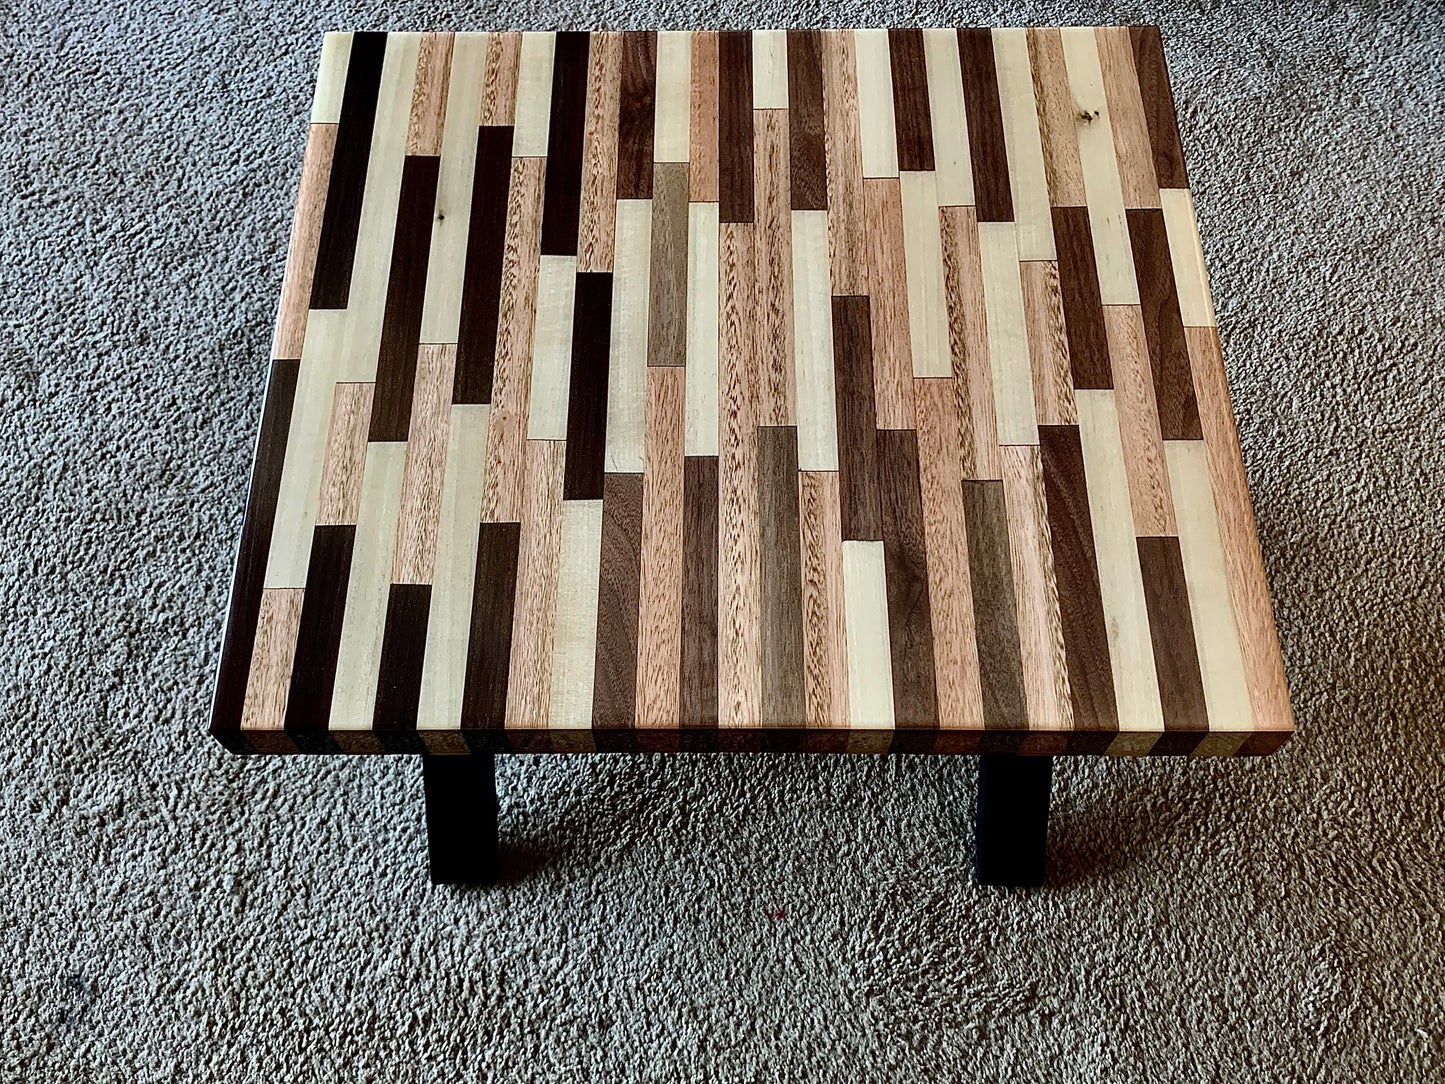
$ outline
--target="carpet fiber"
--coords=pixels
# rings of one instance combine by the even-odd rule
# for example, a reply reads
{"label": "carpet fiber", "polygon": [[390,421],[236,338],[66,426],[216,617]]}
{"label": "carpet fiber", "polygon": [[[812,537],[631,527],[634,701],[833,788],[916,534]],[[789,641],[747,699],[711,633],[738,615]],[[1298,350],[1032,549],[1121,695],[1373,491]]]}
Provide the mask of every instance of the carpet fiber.
{"label": "carpet fiber", "polygon": [[[0,21],[0,561],[0,961],[0,1079],[8,1081],[1299,1081],[1445,1081],[1445,440],[1445,137],[1445,66],[1439,5],[1193,4],[1146,6],[890,3],[508,3],[495,7],[206,1],[117,5],[10,0]],[[970,883],[972,759],[725,756],[504,758],[499,769],[508,883],[489,892],[429,888],[415,759],[232,759],[203,734],[321,32],[324,28],[1160,21],[1163,25],[1300,732],[1279,756],[1244,762],[1059,762],[1047,889],[1022,894]]]}

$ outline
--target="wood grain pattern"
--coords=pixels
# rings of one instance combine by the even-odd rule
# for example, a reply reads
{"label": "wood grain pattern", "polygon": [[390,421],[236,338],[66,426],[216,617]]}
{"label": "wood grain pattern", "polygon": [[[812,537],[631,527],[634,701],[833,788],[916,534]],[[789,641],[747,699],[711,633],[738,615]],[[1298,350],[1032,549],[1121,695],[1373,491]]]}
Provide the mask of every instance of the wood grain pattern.
{"label": "wood grain pattern", "polygon": [[403,753],[753,751],[1254,756],[1278,749],[1294,726],[1158,29],[1052,28],[347,34],[325,38],[210,727],[235,753]]}

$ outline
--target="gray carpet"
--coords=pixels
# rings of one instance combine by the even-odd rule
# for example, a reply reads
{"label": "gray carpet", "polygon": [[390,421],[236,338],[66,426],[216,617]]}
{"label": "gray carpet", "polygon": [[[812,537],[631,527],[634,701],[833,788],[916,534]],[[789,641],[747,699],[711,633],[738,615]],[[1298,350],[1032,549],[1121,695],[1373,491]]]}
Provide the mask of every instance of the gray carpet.
{"label": "gray carpet", "polygon": [[[7,1081],[593,1081],[1445,1081],[1445,499],[1445,215],[1445,12],[1431,5],[1209,4],[1166,6],[732,3],[716,6],[517,2],[495,8],[178,0],[116,6],[9,0],[0,7],[0,532],[0,767],[0,1079]],[[1001,23],[1149,20],[1163,23],[1301,733],[1278,757],[1246,762],[1061,762],[1047,889],[1024,894],[975,888],[969,878],[970,759],[749,757],[509,758],[500,766],[509,883],[494,892],[437,891],[425,884],[419,765],[411,760],[232,759],[203,735],[321,29],[341,27],[478,28],[502,25]]]}

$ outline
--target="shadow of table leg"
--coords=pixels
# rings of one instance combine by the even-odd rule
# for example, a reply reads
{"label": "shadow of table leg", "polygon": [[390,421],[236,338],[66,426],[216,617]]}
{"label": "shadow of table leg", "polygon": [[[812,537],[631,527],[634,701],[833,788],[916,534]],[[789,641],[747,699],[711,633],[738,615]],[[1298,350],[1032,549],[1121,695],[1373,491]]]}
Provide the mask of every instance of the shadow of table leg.
{"label": "shadow of table leg", "polygon": [[471,755],[424,756],[422,760],[430,875],[432,884],[471,885],[495,883],[498,871],[498,801],[496,789],[494,753],[480,753]]}
{"label": "shadow of table leg", "polygon": [[1029,887],[1043,885],[1047,826],[1052,776],[1052,757],[1041,756],[985,755],[981,757],[976,815],[975,854],[976,879],[982,884],[1015,887]]}

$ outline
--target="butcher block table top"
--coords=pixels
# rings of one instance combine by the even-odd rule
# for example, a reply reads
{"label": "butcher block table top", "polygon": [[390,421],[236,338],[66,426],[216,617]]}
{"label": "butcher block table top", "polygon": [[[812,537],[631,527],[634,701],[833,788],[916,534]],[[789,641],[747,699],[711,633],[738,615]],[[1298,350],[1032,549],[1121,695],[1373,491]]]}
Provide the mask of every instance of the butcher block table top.
{"label": "butcher block table top", "polygon": [[212,733],[237,753],[696,750],[1224,754],[1273,752],[1290,736],[1292,717],[1159,34],[1154,27],[615,33],[327,34],[324,43],[214,706]]}

